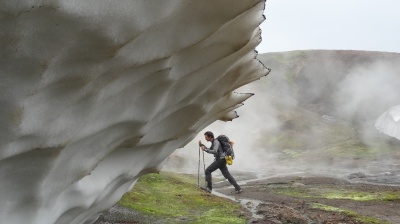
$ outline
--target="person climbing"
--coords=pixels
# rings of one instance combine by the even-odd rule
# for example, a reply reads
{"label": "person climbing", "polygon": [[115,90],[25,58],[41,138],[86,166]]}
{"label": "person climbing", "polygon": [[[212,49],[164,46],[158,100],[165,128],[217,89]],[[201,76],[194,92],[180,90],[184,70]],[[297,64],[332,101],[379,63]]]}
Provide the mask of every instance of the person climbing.
{"label": "person climbing", "polygon": [[205,188],[201,188],[211,193],[212,189],[212,174],[215,170],[220,169],[220,170],[223,175],[235,188],[235,192],[239,194],[243,191],[242,190],[240,186],[238,185],[236,181],[230,173],[227,166],[225,158],[225,154],[222,149],[221,143],[217,140],[219,139],[214,138],[214,134],[210,131],[208,131],[204,133],[205,139],[206,141],[211,142],[211,144],[210,148],[207,148],[199,139],[199,147],[204,151],[208,153],[213,154],[215,158],[213,163],[210,164],[205,171],[205,177],[207,184]]}

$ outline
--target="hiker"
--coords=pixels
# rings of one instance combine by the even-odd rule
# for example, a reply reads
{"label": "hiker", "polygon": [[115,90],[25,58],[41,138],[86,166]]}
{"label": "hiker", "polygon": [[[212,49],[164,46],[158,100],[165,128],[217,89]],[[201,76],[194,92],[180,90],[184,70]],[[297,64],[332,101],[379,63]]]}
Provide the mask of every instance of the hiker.
{"label": "hiker", "polygon": [[235,188],[236,193],[241,193],[242,191],[241,187],[238,185],[236,181],[230,173],[229,173],[225,158],[225,154],[219,141],[215,138],[213,133],[209,131],[208,131],[204,133],[205,137],[205,141],[211,142],[211,144],[210,148],[208,148],[204,145],[202,143],[200,139],[199,141],[199,145],[202,150],[208,153],[214,154],[215,160],[214,158],[214,162],[209,165],[205,171],[205,177],[207,184],[207,186],[203,189],[209,192],[213,191],[212,190],[212,177],[211,173],[218,169],[220,169],[223,175]]}

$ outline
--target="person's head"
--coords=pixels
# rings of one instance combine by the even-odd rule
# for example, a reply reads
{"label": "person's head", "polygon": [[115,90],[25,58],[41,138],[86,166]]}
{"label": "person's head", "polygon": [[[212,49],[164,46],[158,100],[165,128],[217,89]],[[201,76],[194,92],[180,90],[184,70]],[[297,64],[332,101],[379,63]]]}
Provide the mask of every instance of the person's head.
{"label": "person's head", "polygon": [[214,134],[210,131],[208,131],[204,133],[205,137],[205,140],[208,141],[213,141],[214,139]]}

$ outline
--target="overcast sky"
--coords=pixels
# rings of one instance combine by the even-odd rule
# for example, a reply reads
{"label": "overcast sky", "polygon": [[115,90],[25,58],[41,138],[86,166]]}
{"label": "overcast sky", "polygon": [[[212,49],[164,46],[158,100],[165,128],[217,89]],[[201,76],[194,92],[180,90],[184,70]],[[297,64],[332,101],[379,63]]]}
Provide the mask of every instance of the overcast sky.
{"label": "overcast sky", "polygon": [[262,34],[262,43],[256,48],[260,53],[299,50],[320,49],[359,50],[396,52],[400,53],[400,0],[267,0],[265,12],[266,20],[261,24]]}

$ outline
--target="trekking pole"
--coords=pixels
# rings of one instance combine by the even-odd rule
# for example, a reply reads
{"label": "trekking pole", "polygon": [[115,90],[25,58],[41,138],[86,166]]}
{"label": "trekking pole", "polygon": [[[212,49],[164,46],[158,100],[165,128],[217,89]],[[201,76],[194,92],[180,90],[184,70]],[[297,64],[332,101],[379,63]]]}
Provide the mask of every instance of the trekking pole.
{"label": "trekking pole", "polygon": [[198,168],[198,187],[200,187],[199,181],[200,179],[199,174],[200,176],[200,145],[199,147],[199,153]]}
{"label": "trekking pole", "polygon": [[[205,163],[204,154],[204,150],[203,152],[203,159],[204,173],[204,177],[205,175]],[[205,185],[207,185],[206,180],[206,176],[204,180],[205,182],[204,181]]]}

